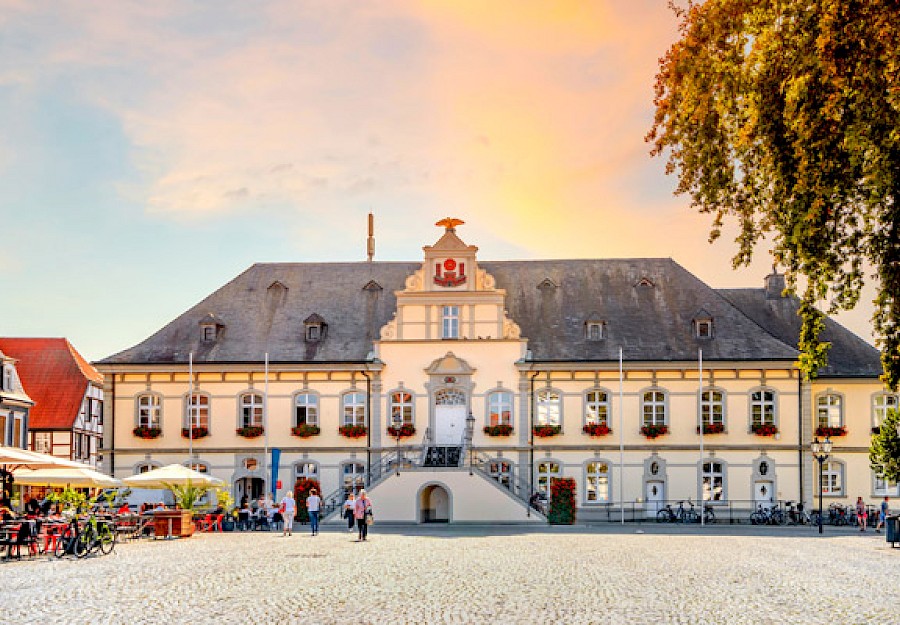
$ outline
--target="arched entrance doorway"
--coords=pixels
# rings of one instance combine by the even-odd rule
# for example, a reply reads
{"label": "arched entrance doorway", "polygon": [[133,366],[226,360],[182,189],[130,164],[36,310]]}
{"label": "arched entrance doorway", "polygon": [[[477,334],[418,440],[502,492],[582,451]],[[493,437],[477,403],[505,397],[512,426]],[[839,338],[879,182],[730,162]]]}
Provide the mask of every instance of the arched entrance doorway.
{"label": "arched entrance doorway", "polygon": [[425,486],[420,492],[419,497],[419,503],[420,519],[422,523],[447,523],[450,519],[450,497],[447,489],[440,485],[434,484]]}
{"label": "arched entrance doorway", "polygon": [[258,499],[265,493],[265,482],[262,478],[256,477],[244,477],[235,480],[235,500],[239,505],[246,495],[248,501],[252,501]]}

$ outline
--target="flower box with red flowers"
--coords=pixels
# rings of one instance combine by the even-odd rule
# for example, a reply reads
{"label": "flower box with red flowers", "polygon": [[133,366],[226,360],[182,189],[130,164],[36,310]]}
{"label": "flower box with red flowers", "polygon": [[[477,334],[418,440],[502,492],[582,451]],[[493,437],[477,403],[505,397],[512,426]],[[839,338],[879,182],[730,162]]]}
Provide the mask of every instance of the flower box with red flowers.
{"label": "flower box with red flowers", "polygon": [[[704,435],[724,433],[725,429],[724,424],[720,423],[704,423],[703,426],[703,433]],[[696,428],[698,435],[700,432],[700,425]]]}
{"label": "flower box with red flowers", "polygon": [[654,439],[660,436],[664,435],[668,433],[668,427],[665,425],[646,425],[641,427],[641,434],[649,439]]}
{"label": "flower box with red flowers", "polygon": [[555,425],[540,425],[534,427],[533,432],[535,436],[543,438],[551,437],[559,435],[561,432],[561,426]]}
{"label": "flower box with red flowers", "polygon": [[416,431],[415,427],[411,424],[403,424],[398,428],[394,426],[389,426],[387,429],[387,433],[394,438],[406,438],[415,435]]}
{"label": "flower box with red flowers", "polygon": [[339,427],[339,433],[343,436],[349,438],[360,438],[367,435],[367,427],[360,425],[345,425]]}
{"label": "flower box with red flowers", "polygon": [[612,430],[604,423],[590,423],[583,426],[583,432],[593,437],[598,437],[605,436],[611,433]]}
{"label": "flower box with red flowers", "polygon": [[758,436],[773,436],[778,433],[778,427],[772,424],[753,424],[751,428],[752,433]]}
{"label": "flower box with red flowers", "polygon": [[497,424],[499,425],[485,426],[483,430],[485,434],[492,437],[497,437],[510,436],[513,431],[513,427],[508,424]]}
{"label": "flower box with red flowers", "polygon": [[299,426],[293,427],[291,430],[292,435],[297,437],[306,438],[319,435],[320,433],[320,428],[315,425],[311,425],[305,424]]}
{"label": "flower box with red flowers", "polygon": [[209,431],[207,427],[197,426],[190,429],[188,428],[182,428],[182,437],[187,438],[198,439],[203,438],[209,435]]}
{"label": "flower box with red flowers", "polygon": [[236,431],[237,435],[246,438],[256,438],[260,436],[264,433],[264,428],[261,426],[244,426],[246,427],[237,428]]}
{"label": "flower box with red flowers", "polygon": [[154,439],[160,437],[162,432],[161,428],[153,427],[139,426],[134,428],[133,432],[134,436],[144,439]]}
{"label": "flower box with red flowers", "polygon": [[815,432],[815,436],[820,437],[839,437],[847,435],[847,430],[845,426],[834,427],[824,426],[819,426]]}

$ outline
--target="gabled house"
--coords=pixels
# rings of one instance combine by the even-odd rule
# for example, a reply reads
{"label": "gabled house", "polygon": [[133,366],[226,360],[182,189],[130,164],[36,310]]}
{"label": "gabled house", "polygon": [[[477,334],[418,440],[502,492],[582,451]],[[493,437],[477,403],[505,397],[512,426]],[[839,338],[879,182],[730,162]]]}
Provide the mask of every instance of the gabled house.
{"label": "gabled house", "polygon": [[26,448],[26,436],[28,428],[29,413],[34,403],[26,393],[17,373],[15,358],[8,357],[0,350],[0,445]]}
{"label": "gabled house", "polygon": [[80,461],[96,467],[102,461],[103,407],[103,376],[75,350],[66,338],[0,338],[0,350],[15,360],[21,385],[34,403],[28,421],[27,448],[37,451]]}

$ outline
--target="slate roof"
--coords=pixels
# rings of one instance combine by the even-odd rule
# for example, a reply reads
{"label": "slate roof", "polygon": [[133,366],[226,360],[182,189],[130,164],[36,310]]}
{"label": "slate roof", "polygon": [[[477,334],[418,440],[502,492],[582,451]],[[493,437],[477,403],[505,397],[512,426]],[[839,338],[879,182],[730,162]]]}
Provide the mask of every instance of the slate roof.
{"label": "slate roof", "polygon": [[[801,322],[798,313],[800,302],[797,297],[785,297],[767,298],[765,289],[743,288],[745,289],[719,289],[721,294],[767,331],[784,342],[797,346]],[[882,372],[879,351],[874,347],[830,318],[826,318],[825,327],[820,336],[820,341],[833,343],[828,354],[828,365],[819,371],[819,377],[879,377]]]}
{"label": "slate roof", "polygon": [[17,360],[16,368],[24,389],[35,403],[30,413],[29,429],[71,429],[81,409],[83,399],[90,381],[102,386],[103,379],[101,374],[79,354],[66,338],[0,338],[0,350]]}
{"label": "slate roof", "polygon": [[[796,360],[795,342],[775,334],[671,259],[615,259],[611,260],[548,260],[479,262],[479,266],[495,277],[497,286],[507,291],[506,306],[510,317],[519,324],[534,361],[615,361],[621,345],[626,360],[667,361],[693,361],[702,347],[705,360]],[[140,344],[102,360],[98,364],[186,363],[191,350],[196,362],[260,362],[266,350],[272,362],[360,362],[367,358],[382,326],[391,319],[397,306],[394,292],[403,289],[406,277],[421,267],[421,262],[363,262],[355,263],[257,263]],[[324,341],[305,343],[303,321],[315,313],[328,321],[328,334]],[[197,322],[211,312],[225,327],[216,343],[201,342]],[[700,309],[706,311],[714,323],[714,339],[695,339],[692,321]],[[584,321],[605,320],[606,337],[598,342],[586,340]],[[843,343],[862,341],[835,323],[835,333],[849,336]],[[268,289],[276,281],[286,288]],[[878,367],[877,351],[872,363]],[[372,280],[383,288],[372,288]],[[873,369],[867,361],[865,371]]]}

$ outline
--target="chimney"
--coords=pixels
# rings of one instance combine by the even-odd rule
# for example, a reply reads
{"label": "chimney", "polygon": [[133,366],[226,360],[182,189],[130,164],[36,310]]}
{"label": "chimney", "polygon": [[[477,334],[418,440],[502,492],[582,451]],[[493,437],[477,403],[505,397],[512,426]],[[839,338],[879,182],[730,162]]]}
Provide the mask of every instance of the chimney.
{"label": "chimney", "polygon": [[374,227],[374,217],[371,211],[368,215],[368,227],[367,250],[367,261],[372,263],[374,256],[375,250]]}
{"label": "chimney", "polygon": [[777,268],[773,265],[772,274],[765,276],[765,285],[766,299],[782,299],[782,293],[786,287],[785,276],[777,272]]}

